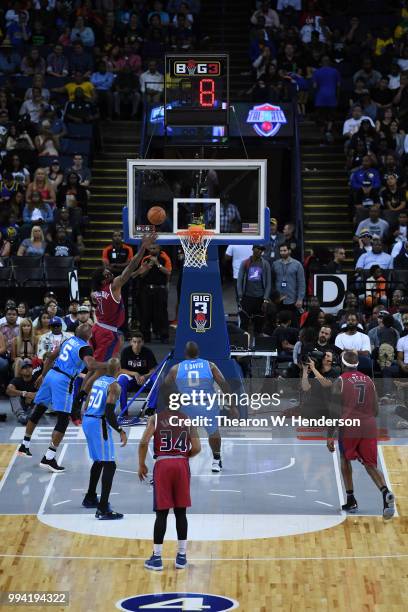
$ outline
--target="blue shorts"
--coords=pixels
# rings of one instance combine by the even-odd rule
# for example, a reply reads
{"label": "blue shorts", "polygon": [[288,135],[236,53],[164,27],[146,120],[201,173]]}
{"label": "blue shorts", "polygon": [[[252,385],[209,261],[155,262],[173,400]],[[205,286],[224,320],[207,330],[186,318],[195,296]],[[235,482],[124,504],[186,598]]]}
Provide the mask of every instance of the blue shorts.
{"label": "blue shorts", "polygon": [[88,417],[84,414],[82,425],[82,427],[86,437],[90,458],[94,461],[115,461],[115,450],[112,429],[106,422],[106,435],[107,439],[104,439],[103,430],[103,421],[99,418]]}
{"label": "blue shorts", "polygon": [[194,405],[186,406],[181,407],[181,411],[189,418],[199,417],[203,417],[207,418],[207,425],[203,425],[204,429],[206,430],[208,435],[212,435],[218,431],[218,422],[215,417],[220,415],[219,405],[215,404],[209,411],[206,406],[200,405],[201,406]]}
{"label": "blue shorts", "polygon": [[73,387],[72,382],[67,376],[51,369],[46,375],[41,386],[36,395],[34,400],[35,404],[43,404],[51,407],[57,412],[71,413],[73,399],[73,395],[71,387]]}

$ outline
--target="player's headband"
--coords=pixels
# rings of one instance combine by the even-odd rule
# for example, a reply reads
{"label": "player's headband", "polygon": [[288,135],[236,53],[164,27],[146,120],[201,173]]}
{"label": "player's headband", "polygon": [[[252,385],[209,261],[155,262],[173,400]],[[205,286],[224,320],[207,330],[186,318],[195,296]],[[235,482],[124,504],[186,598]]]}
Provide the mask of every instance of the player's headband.
{"label": "player's headband", "polygon": [[344,366],[351,368],[356,368],[358,367],[358,363],[353,364],[346,361],[346,360],[343,354],[341,358],[341,359]]}

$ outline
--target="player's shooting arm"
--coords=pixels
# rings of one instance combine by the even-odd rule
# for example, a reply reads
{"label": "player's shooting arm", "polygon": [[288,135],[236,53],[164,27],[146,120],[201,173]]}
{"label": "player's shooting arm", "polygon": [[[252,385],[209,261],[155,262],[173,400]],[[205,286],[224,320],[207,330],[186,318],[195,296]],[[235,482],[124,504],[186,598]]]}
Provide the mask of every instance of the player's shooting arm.
{"label": "player's shooting arm", "polygon": [[157,233],[153,233],[143,238],[140,249],[139,250],[126,267],[121,274],[112,281],[112,291],[120,289],[132,276],[138,267],[143,257],[145,252],[155,241],[157,237]]}
{"label": "player's shooting arm", "polygon": [[148,472],[148,469],[145,463],[148,449],[149,442],[154,434],[155,428],[155,418],[153,415],[149,420],[147,426],[139,444],[138,453],[139,460],[138,475],[141,482],[145,479]]}
{"label": "player's shooting arm", "polygon": [[191,446],[189,452],[189,456],[190,458],[195,456],[201,452],[201,444],[198,432],[196,428],[192,426],[191,425],[190,430]]}

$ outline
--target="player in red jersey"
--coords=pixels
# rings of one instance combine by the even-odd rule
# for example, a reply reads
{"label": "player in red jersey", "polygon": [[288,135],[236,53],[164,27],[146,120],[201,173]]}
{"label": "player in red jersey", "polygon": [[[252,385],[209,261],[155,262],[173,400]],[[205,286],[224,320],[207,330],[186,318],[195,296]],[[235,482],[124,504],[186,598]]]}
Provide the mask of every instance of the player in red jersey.
{"label": "player in red jersey", "polygon": [[123,325],[125,318],[125,309],[121,292],[122,288],[130,279],[134,275],[146,270],[141,268],[137,270],[146,250],[155,242],[157,234],[150,234],[143,239],[139,250],[119,276],[115,277],[107,267],[99,267],[92,275],[92,290],[91,297],[96,306],[96,315],[97,321],[94,326],[92,339],[94,354],[99,361],[106,361],[115,355],[119,350],[121,344],[118,329]]}
{"label": "player in red jersey", "polygon": [[186,554],[188,522],[187,524],[186,508],[191,506],[189,458],[198,454],[202,450],[196,429],[185,423],[186,415],[177,411],[166,409],[151,417],[139,445],[139,463],[138,474],[141,481],[146,479],[148,471],[145,461],[150,439],[154,438],[154,455],[156,460],[153,472],[154,488],[154,510],[156,514],[154,529],[154,541],[153,554],[150,559],[145,561],[145,567],[150,570],[159,571],[163,569],[161,554],[167,523],[167,518],[170,508],[174,509],[178,542],[178,550],[174,566],[178,569],[186,568],[187,563]]}
{"label": "player in red jersey", "polygon": [[[354,493],[351,461],[357,459],[363,464],[367,472],[382,494],[383,500],[383,519],[391,519],[395,512],[395,499],[393,493],[388,489],[383,474],[377,467],[377,430],[376,417],[378,413],[378,398],[373,380],[357,370],[358,364],[358,355],[352,351],[345,351],[342,355],[342,365],[343,373],[333,385],[333,393],[341,398],[341,419],[359,419],[359,425],[339,427],[339,448],[341,456],[341,469],[347,496],[347,502],[341,509],[350,512],[355,512],[358,508]],[[333,428],[329,428],[327,446],[330,452],[334,452]]]}
{"label": "player in red jersey", "polygon": [[[107,361],[118,353],[121,346],[121,337],[117,329],[124,323],[125,310],[121,292],[122,288],[134,274],[138,275],[146,271],[146,266],[138,267],[143,258],[145,251],[156,241],[157,233],[152,233],[143,238],[140,248],[120,275],[115,277],[110,270],[103,266],[95,270],[92,276],[92,290],[91,297],[96,306],[96,313],[97,321],[92,329],[92,338],[90,343],[94,351],[94,358],[98,361]],[[88,373],[82,381],[82,385],[73,402],[71,417],[75,424],[80,424],[81,407],[99,373]]]}

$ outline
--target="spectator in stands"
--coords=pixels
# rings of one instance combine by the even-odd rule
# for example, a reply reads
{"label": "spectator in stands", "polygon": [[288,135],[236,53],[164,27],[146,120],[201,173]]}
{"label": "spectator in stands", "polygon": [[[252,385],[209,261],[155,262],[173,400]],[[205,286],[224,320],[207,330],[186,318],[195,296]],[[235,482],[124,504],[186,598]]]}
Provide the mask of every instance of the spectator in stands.
{"label": "spectator in stands", "polygon": [[270,7],[270,0],[262,0],[260,8],[253,13],[250,20],[253,25],[256,25],[258,21],[258,17],[263,17],[265,21],[265,26],[274,30],[278,30],[280,27],[280,22],[279,17],[277,12]]}
{"label": "spectator in stands", "polygon": [[73,44],[72,51],[69,61],[69,71],[75,78],[75,74],[83,75],[85,79],[89,78],[92,72],[93,68],[93,62],[92,55],[84,50],[83,44],[79,40]]}
{"label": "spectator in stands", "polygon": [[56,44],[54,47],[53,52],[48,55],[47,60],[47,64],[46,73],[51,76],[58,78],[63,78],[67,76],[69,67],[67,58],[64,54],[64,50],[62,44]]}
{"label": "spectator in stands", "polygon": [[81,213],[87,216],[87,210],[88,198],[86,189],[81,186],[79,175],[74,172],[70,172],[67,176],[65,185],[60,186],[57,195],[57,207],[67,206],[71,213],[71,217],[73,221],[79,222],[81,218]]}
{"label": "spectator in stands", "polygon": [[21,61],[21,57],[8,41],[3,40],[3,42],[0,48],[0,74],[7,76],[12,75],[18,72],[20,65]]}
{"label": "spectator in stands", "polygon": [[373,185],[372,180],[368,178],[362,180],[360,188],[351,191],[351,204],[355,206],[356,212],[360,212],[367,211],[374,205],[380,206],[382,202],[379,193],[379,189],[374,188]]}
{"label": "spectator in stands", "polygon": [[84,20],[82,16],[78,16],[75,22],[75,24],[71,31],[71,42],[74,44],[79,41],[86,47],[93,47],[95,42],[95,35],[91,27],[85,25]]}
{"label": "spectator in stands", "polygon": [[99,112],[92,100],[86,98],[83,89],[77,87],[74,92],[74,99],[68,102],[65,111],[65,121],[78,124],[85,123],[87,124],[94,123],[99,119]]}
{"label": "spectator in stands", "polygon": [[63,332],[62,327],[62,319],[58,317],[54,317],[50,319],[50,331],[43,334],[39,337],[38,344],[38,349],[37,351],[38,357],[44,361],[47,356],[61,345],[66,340],[70,338],[72,334],[68,332]]}
{"label": "spectator in stands", "polygon": [[381,73],[374,69],[373,61],[369,57],[363,58],[361,69],[356,72],[353,76],[353,81],[355,81],[359,78],[363,78],[368,88],[372,88],[379,82],[381,78]]}
{"label": "spectator in stands", "polygon": [[48,168],[48,175],[47,173],[48,182],[51,184],[55,191],[57,191],[59,187],[63,182],[64,178],[64,173],[62,169],[60,164],[59,159],[55,158],[51,162],[50,166]]}
{"label": "spectator in stands", "polygon": [[88,167],[84,166],[84,162],[82,154],[77,153],[73,157],[73,162],[72,166],[67,169],[65,173],[65,177],[67,178],[69,174],[74,173],[79,176],[80,186],[87,188],[90,186],[91,178],[91,172]]}
{"label": "spectator in stands", "polygon": [[33,364],[30,358],[25,358],[22,362],[19,374],[12,378],[7,387],[6,392],[10,399],[12,411],[21,425],[26,425],[31,414],[35,396],[37,391],[33,374]]}
{"label": "spectator in stands", "polygon": [[23,240],[19,247],[17,252],[17,256],[43,256],[45,252],[46,245],[43,232],[40,226],[34,225],[32,228],[30,237]]}
{"label": "spectator in stands", "polygon": [[115,79],[115,75],[111,72],[107,72],[106,62],[100,62],[98,66],[98,70],[92,74],[90,80],[96,91],[98,103],[103,109],[103,114],[108,120],[112,119],[113,103],[113,98],[112,89]]}
{"label": "spectator in stands", "polygon": [[135,118],[137,116],[141,100],[139,78],[129,65],[125,65],[117,74],[115,82],[115,90],[113,93],[113,97],[114,111],[116,116],[122,116],[122,105],[130,105],[131,109],[131,118]]}
{"label": "spectator in stands", "polygon": [[350,185],[352,189],[356,190],[362,188],[364,181],[371,181],[372,188],[379,189],[381,186],[381,179],[379,171],[373,167],[373,161],[371,155],[365,155],[363,158],[361,167],[356,169],[352,174],[350,180]]}
{"label": "spectator in stands", "polygon": [[365,296],[364,303],[366,307],[370,309],[375,305],[381,304],[386,307],[387,303],[387,282],[382,269],[378,264],[375,264],[370,267],[368,276],[365,282]]}
{"label": "spectator in stands", "polygon": [[22,190],[20,185],[18,181],[14,178],[11,172],[7,171],[3,171],[2,178],[0,182],[0,200],[4,204],[9,202],[14,196],[17,192]]}
{"label": "spectator in stands", "polygon": [[51,126],[50,121],[47,119],[42,120],[38,135],[35,137],[34,141],[39,157],[59,157],[59,149],[60,145],[58,136],[54,135],[50,130]]}
{"label": "spectator in stands", "polygon": [[326,272],[336,274],[343,274],[343,265],[346,258],[346,252],[344,246],[337,246],[334,250],[334,254],[333,261],[329,262],[326,266]]}
{"label": "spectator in stands", "polygon": [[272,345],[277,347],[278,355],[279,359],[292,359],[293,351],[297,342],[299,333],[298,328],[291,326],[292,318],[292,314],[290,311],[282,310],[277,314],[277,322],[278,324],[271,337]]}
{"label": "spectator in stands", "polygon": [[334,118],[334,113],[337,106],[337,99],[340,87],[340,74],[337,69],[332,67],[330,57],[326,55],[321,59],[321,67],[314,71],[313,76],[313,82],[315,89],[315,98],[314,102],[319,123],[324,122],[323,128],[326,140],[329,142],[333,142],[332,130]]}
{"label": "spectator in stands", "polygon": [[364,333],[358,330],[358,316],[354,313],[349,313],[346,322],[347,322],[346,331],[338,334],[335,340],[335,346],[342,352],[348,350],[350,350],[358,353],[359,359],[359,364],[358,369],[364,373],[366,373],[370,376],[372,376],[371,348],[369,337]]}
{"label": "spectator in stands", "polygon": [[30,318],[29,312],[29,308],[28,303],[24,302],[20,302],[17,304],[17,308],[18,316],[17,323],[20,324],[22,319],[25,318]]}
{"label": "spectator in stands", "polygon": [[52,242],[47,245],[45,253],[45,256],[62,257],[74,257],[74,263],[78,266],[80,262],[80,255],[77,247],[67,238],[67,234],[64,228],[58,227],[56,231],[56,238],[55,242]]}
{"label": "spectator in stands", "polygon": [[9,40],[11,44],[15,51],[21,54],[29,40],[31,35],[31,31],[29,25],[28,26],[29,15],[28,11],[18,11],[18,20],[10,22],[6,29],[6,33]]}
{"label": "spectator in stands", "polygon": [[6,322],[0,325],[0,333],[4,337],[6,344],[6,348],[7,358],[10,359],[11,354],[12,350],[13,338],[17,337],[19,333],[20,328],[17,322],[18,314],[16,306],[10,306],[5,309],[5,316]]}
{"label": "spectator in stands", "polygon": [[33,181],[29,184],[26,193],[26,201],[31,202],[33,192],[39,192],[44,202],[48,203],[52,209],[55,207],[56,197],[55,191],[53,187],[48,180],[46,170],[43,168],[38,168],[34,173]]}
{"label": "spectator in stands", "polygon": [[360,272],[363,270],[370,270],[372,266],[376,264],[385,270],[393,268],[393,260],[391,256],[387,253],[383,251],[383,246],[382,241],[380,237],[374,236],[372,242],[372,251],[361,255],[357,261],[356,266],[356,271]]}
{"label": "spectator in stands", "polygon": [[19,333],[13,338],[10,352],[11,362],[13,366],[14,376],[18,377],[20,373],[20,369],[24,359],[28,358],[30,360],[36,356],[37,352],[37,339],[36,339],[32,321],[28,318],[22,318],[19,323]]}
{"label": "spectator in stands", "polygon": [[50,321],[51,319],[49,315],[46,311],[43,311],[39,316],[36,324],[34,323],[33,323],[35,330],[35,332],[37,339],[43,334],[48,332],[50,329]]}
{"label": "spectator in stands", "polygon": [[79,324],[88,323],[93,324],[93,322],[91,318],[91,306],[84,303],[79,306],[78,311],[78,318]]}
{"label": "spectator in stands", "polygon": [[142,73],[140,77],[140,89],[149,104],[160,102],[164,86],[164,79],[163,74],[160,73],[157,68],[157,64],[156,60],[150,60],[148,64],[148,70]]}
{"label": "spectator in stands", "polygon": [[85,249],[81,225],[74,218],[75,214],[74,210],[67,207],[64,204],[60,209],[56,211],[56,222],[53,228],[55,234],[56,228],[61,227],[65,229],[67,236],[78,249],[80,255],[83,255]]}
{"label": "spectator in stands", "polygon": [[25,129],[19,130],[15,124],[11,124],[8,133],[5,147],[7,151],[19,151],[35,150],[35,146],[27,130]]}
{"label": "spectator in stands", "polygon": [[80,323],[78,319],[79,300],[75,299],[70,300],[68,314],[63,319],[64,324],[65,322],[67,332],[75,333],[76,329]]}
{"label": "spectator in stands", "polygon": [[398,340],[396,349],[397,351],[397,357],[396,362],[393,362],[391,366],[383,368],[382,374],[383,376],[383,389],[386,398],[392,396],[394,388],[393,383],[393,378],[404,378],[408,377],[408,313],[404,313],[402,316],[403,330],[403,336]]}
{"label": "spectator in stands", "polygon": [[186,17],[184,14],[181,13],[176,16],[177,18],[177,22],[174,26],[171,33],[171,45],[173,50],[181,52],[185,52],[193,48],[194,42],[194,38],[192,30]]}
{"label": "spectator in stands", "polygon": [[371,118],[363,115],[362,108],[360,104],[355,104],[351,110],[351,117],[344,122],[343,129],[343,135],[346,139],[346,146],[349,147],[349,142],[354,134],[357,132],[363,119],[367,119],[371,124],[374,128],[374,124]]}
{"label": "spectator in stands", "polygon": [[398,185],[398,179],[397,175],[393,174],[387,174],[385,178],[386,183],[385,187],[381,191],[381,196],[383,203],[384,207],[389,210],[396,211],[402,210],[406,208],[406,201],[405,192]]}
{"label": "spectator in stands", "polygon": [[23,221],[25,225],[22,226],[21,231],[22,235],[27,235],[31,232],[33,225],[37,225],[41,222],[42,227],[44,227],[44,231],[46,231],[46,225],[52,223],[53,219],[53,213],[48,203],[43,201],[40,192],[32,192],[31,200],[25,205],[23,212]]}
{"label": "spectator in stands", "polygon": [[400,250],[399,254],[394,258],[393,263],[393,269],[398,270],[408,270],[408,240],[406,239],[402,242],[402,247]]}
{"label": "spectator in stands", "polygon": [[17,154],[13,154],[10,159],[9,166],[11,175],[16,182],[23,188],[25,189],[28,185],[30,181],[30,173],[27,168],[23,164],[19,155]]}
{"label": "spectator in stands", "polygon": [[291,251],[291,256],[295,259],[300,259],[300,252],[298,246],[297,240],[295,234],[295,225],[291,222],[285,224],[283,228],[283,234],[285,239],[285,243],[290,246],[289,247]]}
{"label": "spectator in stands", "polygon": [[28,114],[32,123],[36,124],[36,125],[40,123],[49,107],[48,103],[44,99],[41,94],[41,89],[33,86],[32,91],[32,99],[25,100],[21,106],[19,111],[19,115],[22,116]]}
{"label": "spectator in stands", "polygon": [[121,388],[120,405],[121,411],[125,410],[127,403],[127,396],[128,392],[136,392],[144,384],[155,369],[157,365],[157,361],[152,351],[144,346],[143,335],[139,332],[131,334],[130,345],[123,349],[121,353],[121,371],[117,381]]}
{"label": "spectator in stands", "polygon": [[357,243],[363,231],[364,230],[368,230],[372,237],[375,235],[381,238],[386,238],[389,232],[389,223],[385,220],[380,217],[380,207],[374,203],[369,209],[368,214],[368,218],[361,221],[357,227],[354,239]]}
{"label": "spectator in stands", "polygon": [[85,98],[89,101],[93,102],[95,99],[95,89],[92,83],[88,80],[88,76],[85,74],[83,74],[77,70],[73,74],[73,80],[67,83],[61,87],[55,88],[52,91],[56,93],[63,93],[67,94],[70,102],[74,101],[76,93],[78,89],[82,90]]}
{"label": "spectator in stands", "polygon": [[22,60],[20,69],[23,76],[31,76],[35,74],[40,74],[44,75],[46,70],[46,64],[45,59],[41,57],[39,49],[35,47],[32,47],[29,52]]}
{"label": "spectator in stands", "polygon": [[386,110],[391,110],[391,106],[393,98],[393,94],[389,87],[389,78],[383,75],[378,83],[372,92],[372,98],[378,109],[380,109],[384,112]]}
{"label": "spectator in stands", "polygon": [[393,99],[393,104],[398,107],[398,116],[400,123],[401,129],[402,127],[405,131],[408,126],[408,72],[403,72],[400,76],[400,86],[396,94]]}
{"label": "spectator in stands", "polygon": [[0,257],[5,259],[9,257],[11,253],[11,245],[10,241],[5,238],[1,232],[0,235]]}

